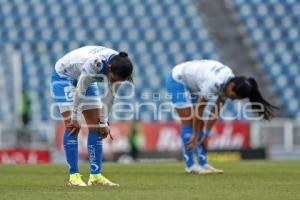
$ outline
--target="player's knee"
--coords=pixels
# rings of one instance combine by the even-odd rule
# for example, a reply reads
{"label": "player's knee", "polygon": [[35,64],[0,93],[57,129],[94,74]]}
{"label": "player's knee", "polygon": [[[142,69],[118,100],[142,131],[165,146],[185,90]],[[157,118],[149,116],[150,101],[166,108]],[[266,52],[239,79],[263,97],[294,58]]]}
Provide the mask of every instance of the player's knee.
{"label": "player's knee", "polygon": [[181,119],[181,124],[184,125],[191,125],[192,127],[193,121],[192,123],[192,119]]}
{"label": "player's knee", "polygon": [[64,123],[65,127],[69,124],[70,124],[71,121],[69,120],[64,120]]}
{"label": "player's knee", "polygon": [[99,128],[96,127],[96,125],[92,126],[89,126],[88,129],[89,132],[98,132]]}
{"label": "player's knee", "polygon": [[66,112],[62,112],[61,115],[63,119],[65,125],[68,125],[71,121],[71,112],[69,111],[64,111]]}
{"label": "player's knee", "polygon": [[93,118],[86,119],[86,121],[87,127],[89,131],[98,131],[99,125],[99,123],[100,119],[96,117],[91,117]]}

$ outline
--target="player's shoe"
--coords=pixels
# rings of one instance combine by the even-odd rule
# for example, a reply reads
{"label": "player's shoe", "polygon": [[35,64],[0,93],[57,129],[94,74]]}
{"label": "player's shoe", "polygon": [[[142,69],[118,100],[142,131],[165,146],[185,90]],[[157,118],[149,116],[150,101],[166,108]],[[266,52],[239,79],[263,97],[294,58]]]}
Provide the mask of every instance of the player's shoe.
{"label": "player's shoe", "polygon": [[88,182],[88,186],[97,185],[99,185],[111,187],[118,187],[121,185],[112,182],[105,177],[101,174],[90,174],[89,180]]}
{"label": "player's shoe", "polygon": [[69,181],[67,185],[70,186],[78,186],[83,187],[87,186],[86,184],[81,178],[82,175],[78,173],[73,173],[75,174],[70,174],[70,176]]}
{"label": "player's shoe", "polygon": [[193,165],[192,166],[188,168],[188,167],[185,168],[185,172],[187,173],[194,174],[207,174],[211,173],[211,172],[198,165],[195,164]]}
{"label": "player's shoe", "polygon": [[224,173],[224,170],[220,169],[218,169],[208,164],[206,164],[203,166],[201,167],[208,171],[210,171],[210,173],[213,173],[220,174]]}

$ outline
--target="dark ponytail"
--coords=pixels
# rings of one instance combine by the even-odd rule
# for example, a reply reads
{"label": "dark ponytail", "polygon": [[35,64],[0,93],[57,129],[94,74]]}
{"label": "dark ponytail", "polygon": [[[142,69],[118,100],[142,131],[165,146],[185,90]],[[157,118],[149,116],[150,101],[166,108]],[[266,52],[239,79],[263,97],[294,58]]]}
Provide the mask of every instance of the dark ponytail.
{"label": "dark ponytail", "polygon": [[249,96],[249,101],[253,103],[252,105],[252,109],[259,110],[260,108],[260,106],[256,104],[258,103],[262,104],[264,108],[262,111],[258,111],[258,115],[261,116],[263,116],[263,119],[267,120],[271,120],[274,116],[274,109],[278,109],[278,108],[272,105],[263,98],[258,88],[258,85],[255,79],[250,77],[248,80],[252,86],[252,88],[251,92]]}
{"label": "dark ponytail", "polygon": [[[263,119],[267,120],[271,120],[274,116],[274,109],[278,109],[278,108],[272,105],[263,98],[259,90],[258,85],[255,79],[251,77],[247,78],[242,76],[238,77],[236,77],[231,80],[235,85],[233,89],[233,90],[240,99],[247,98],[249,98],[249,100],[252,104],[252,109],[256,111],[258,115],[263,117]],[[261,107],[262,104],[263,105],[263,109],[264,110],[260,111]]]}
{"label": "dark ponytail", "polygon": [[132,81],[132,77],[133,67],[131,60],[129,58],[127,53],[125,52],[120,52],[119,54],[113,57],[109,63],[111,66],[111,72],[125,80]]}

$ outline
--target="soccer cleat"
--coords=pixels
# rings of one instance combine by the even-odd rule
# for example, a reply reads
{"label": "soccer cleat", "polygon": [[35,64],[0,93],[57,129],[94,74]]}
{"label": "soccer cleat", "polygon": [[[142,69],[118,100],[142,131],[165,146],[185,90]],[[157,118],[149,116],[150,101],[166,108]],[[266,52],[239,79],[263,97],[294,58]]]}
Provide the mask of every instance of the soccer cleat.
{"label": "soccer cleat", "polygon": [[203,166],[201,167],[208,171],[210,171],[210,173],[213,173],[220,174],[224,173],[224,170],[220,169],[218,169],[208,164],[206,164]]}
{"label": "soccer cleat", "polygon": [[82,175],[78,174],[80,173],[73,173],[75,174],[70,174],[69,183],[68,181],[68,186],[78,186],[83,187],[87,186],[86,184],[81,178]]}
{"label": "soccer cleat", "polygon": [[186,173],[195,174],[207,174],[211,173],[211,172],[205,169],[198,165],[195,164],[193,165],[192,166],[188,168],[186,166],[185,171]]}
{"label": "soccer cleat", "polygon": [[118,187],[121,185],[112,182],[105,177],[101,174],[90,174],[89,180],[88,182],[88,186],[97,185],[99,185],[111,187]]}

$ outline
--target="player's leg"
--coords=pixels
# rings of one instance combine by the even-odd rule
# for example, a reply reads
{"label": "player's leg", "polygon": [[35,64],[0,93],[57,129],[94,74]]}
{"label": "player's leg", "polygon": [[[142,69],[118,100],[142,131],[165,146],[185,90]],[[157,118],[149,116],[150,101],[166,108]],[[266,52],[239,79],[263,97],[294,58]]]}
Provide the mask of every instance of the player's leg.
{"label": "player's leg", "polygon": [[196,152],[199,165],[203,167],[204,166],[207,164],[207,150],[206,145],[202,143],[200,145],[200,141],[201,141],[203,136],[203,132],[200,132],[198,138],[198,144],[196,148]]}
{"label": "player's leg", "polygon": [[175,106],[178,115],[181,121],[181,135],[182,145],[183,151],[182,149],[184,160],[185,158],[185,167],[186,165],[185,171],[189,173],[200,173],[206,170],[201,170],[194,162],[194,150],[188,150],[187,145],[190,140],[192,136],[193,131],[192,122],[193,114],[192,110],[193,110],[192,104],[187,95],[188,95],[187,91],[184,85],[180,83],[179,83],[173,79],[171,74],[169,74],[166,79],[167,90],[171,96],[172,100],[172,102]]}
{"label": "player's leg", "polygon": [[[200,144],[200,142],[202,139],[203,135],[203,131],[200,131],[199,135],[198,136],[198,144],[195,148],[195,152],[198,160],[198,164],[203,167],[206,163],[207,165],[207,151],[206,146],[208,146],[204,144]],[[197,94],[191,94],[191,100],[193,104],[195,110],[199,97]]]}
{"label": "player's leg", "polygon": [[[214,173],[223,173],[223,170],[217,169],[212,166],[213,165],[208,164],[207,158],[207,154],[208,140],[206,140],[201,143],[202,139],[204,136],[203,131],[201,131],[198,136],[198,144],[195,149],[196,154],[199,166],[206,170],[207,172]],[[199,97],[196,95],[192,95],[192,103],[195,104],[198,100]]]}
{"label": "player's leg", "polygon": [[188,150],[187,145],[191,138],[193,132],[192,121],[190,118],[192,114],[192,107],[187,107],[185,108],[176,108],[177,113],[181,121],[181,138],[183,149],[182,149],[185,162],[186,169],[188,169],[192,167],[195,163],[194,162],[194,151],[192,150]]}
{"label": "player's leg", "polygon": [[[72,85],[70,85],[68,80],[60,77],[54,72],[52,76],[51,85],[52,94],[54,99],[56,103],[59,107],[61,115],[62,115],[65,126],[70,122],[70,115],[72,107]],[[79,173],[78,164],[78,133],[71,134],[69,128],[66,128],[64,134],[63,143],[67,162],[69,166],[69,172],[70,176],[68,184],[70,186],[86,186],[86,184],[82,181],[81,176]]]}
{"label": "player's leg", "polygon": [[[63,141],[66,158],[67,162],[69,166],[69,173],[70,175],[68,185],[71,186],[86,186],[86,184],[81,178],[81,176],[79,172],[78,163],[78,132],[76,133],[71,134],[71,130],[67,127],[65,130]],[[71,110],[70,110],[60,113],[63,117],[65,126],[70,123]],[[63,110],[63,107],[59,108]]]}
{"label": "player's leg", "polygon": [[114,186],[118,186],[118,184],[113,183],[107,179],[101,174],[102,170],[102,141],[98,128],[100,120],[100,110],[102,106],[100,100],[98,93],[98,89],[96,85],[97,84],[93,84],[88,87],[86,94],[88,98],[85,103],[82,107],[82,113],[85,119],[88,130],[88,137],[87,144],[90,166],[90,177],[87,185],[96,185],[101,184],[99,185]]}
{"label": "player's leg", "polygon": [[220,174],[224,172],[222,169],[218,169],[209,164],[207,160],[207,142],[208,142],[207,140],[201,143],[199,142],[201,141],[203,136],[203,132],[202,131],[199,135],[198,142],[200,143],[197,146],[196,150],[198,162],[200,166],[211,173],[213,173]]}
{"label": "player's leg", "polygon": [[187,145],[191,138],[193,132],[192,121],[193,113],[193,107],[187,107],[185,108],[176,108],[176,110],[180,118],[181,122],[181,136],[183,147],[183,153],[186,163],[186,167],[185,171],[188,173],[205,174],[209,172],[203,168],[195,163],[194,162],[194,154],[196,150],[197,146],[196,148],[192,150],[188,150]]}
{"label": "player's leg", "polygon": [[[75,133],[71,134],[71,130],[69,128],[65,128],[64,136],[63,141],[64,148],[66,156],[66,159],[69,166],[69,174],[72,174],[79,173],[78,164],[78,133]],[[71,111],[65,111],[61,113],[61,114],[63,118],[65,127],[66,127],[66,125],[70,123],[70,117]]]}
{"label": "player's leg", "polygon": [[82,112],[86,122],[86,124],[88,127],[88,136],[87,145],[89,157],[90,167],[90,173],[93,174],[97,174],[101,173],[102,167],[102,139],[98,131],[97,126],[99,123],[100,109],[95,108],[93,109],[85,110]]}

